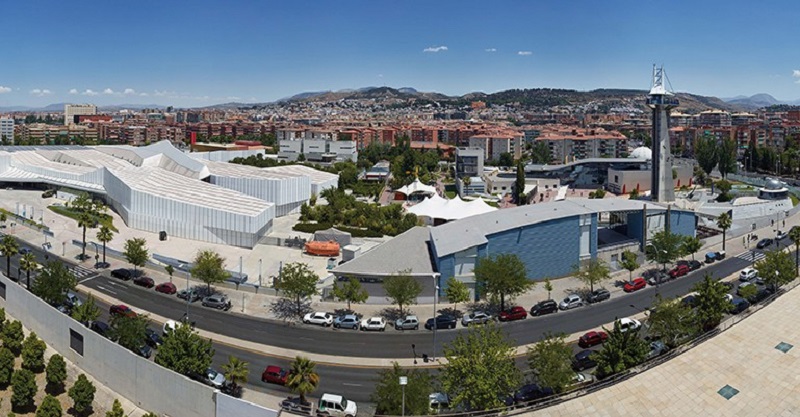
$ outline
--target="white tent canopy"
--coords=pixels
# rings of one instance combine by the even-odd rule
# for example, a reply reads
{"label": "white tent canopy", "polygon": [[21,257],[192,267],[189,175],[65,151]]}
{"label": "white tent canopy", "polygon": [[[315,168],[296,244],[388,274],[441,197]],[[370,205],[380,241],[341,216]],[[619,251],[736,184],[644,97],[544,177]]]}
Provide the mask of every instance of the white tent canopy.
{"label": "white tent canopy", "polygon": [[436,195],[436,187],[423,184],[418,178],[414,178],[416,179],[410,184],[402,187],[395,191],[405,194],[407,197],[414,193],[420,192],[422,193]]}
{"label": "white tent canopy", "polygon": [[450,221],[498,210],[490,206],[481,199],[476,199],[472,201],[464,201],[457,196],[453,199],[447,200],[442,198],[437,195],[433,195],[420,203],[407,209],[407,211],[418,216],[424,216],[433,219],[442,219]]}

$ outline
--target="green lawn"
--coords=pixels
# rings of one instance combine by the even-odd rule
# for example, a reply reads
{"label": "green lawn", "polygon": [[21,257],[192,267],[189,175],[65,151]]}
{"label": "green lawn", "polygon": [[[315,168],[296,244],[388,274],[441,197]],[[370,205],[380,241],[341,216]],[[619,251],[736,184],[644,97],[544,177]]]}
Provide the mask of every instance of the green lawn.
{"label": "green lawn", "polygon": [[797,206],[800,201],[800,199],[793,194],[789,193],[789,196],[792,202],[793,206]]}
{"label": "green lawn", "polygon": [[[79,216],[79,212],[67,207],[56,205],[52,205],[47,208],[57,214],[65,216],[77,221]],[[115,233],[118,233],[118,229],[113,225],[113,218],[109,215],[105,215],[96,217],[96,222],[102,225],[107,227]]]}
{"label": "green lawn", "polygon": [[457,193],[454,191],[445,191],[445,194],[448,199],[452,199],[456,197]]}

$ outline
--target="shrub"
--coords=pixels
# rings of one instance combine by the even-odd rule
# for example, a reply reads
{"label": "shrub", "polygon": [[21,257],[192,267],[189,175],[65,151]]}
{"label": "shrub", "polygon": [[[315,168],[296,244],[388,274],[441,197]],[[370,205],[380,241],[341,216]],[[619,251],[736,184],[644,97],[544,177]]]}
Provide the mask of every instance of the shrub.
{"label": "shrub", "polygon": [[62,356],[56,354],[51,356],[46,367],[46,379],[48,386],[55,388],[63,389],[63,385],[66,380],[67,375],[66,368],[66,364]]}
{"label": "shrub", "polygon": [[44,353],[46,349],[46,344],[32,331],[22,344],[22,364],[23,368],[36,372],[40,372],[44,367]]}
{"label": "shrub", "polygon": [[85,374],[81,374],[68,392],[68,396],[73,400],[73,408],[78,414],[82,414],[86,411],[90,409],[95,396],[96,389],[92,383],[86,378]]}
{"label": "shrub", "polygon": [[11,399],[12,406],[19,409],[31,405],[38,389],[33,372],[26,369],[22,369],[15,371],[12,377],[12,387],[13,393]]}
{"label": "shrub", "polygon": [[11,383],[11,379],[14,372],[15,363],[15,357],[13,353],[6,347],[2,347],[0,350],[0,386],[7,387]]}
{"label": "shrub", "polygon": [[3,328],[2,337],[3,345],[15,354],[15,356],[19,354],[21,349],[24,336],[21,322],[15,320],[10,322]]}
{"label": "shrub", "polygon": [[62,417],[62,411],[60,403],[56,398],[48,394],[43,400],[41,404],[38,408],[36,412],[36,417]]}

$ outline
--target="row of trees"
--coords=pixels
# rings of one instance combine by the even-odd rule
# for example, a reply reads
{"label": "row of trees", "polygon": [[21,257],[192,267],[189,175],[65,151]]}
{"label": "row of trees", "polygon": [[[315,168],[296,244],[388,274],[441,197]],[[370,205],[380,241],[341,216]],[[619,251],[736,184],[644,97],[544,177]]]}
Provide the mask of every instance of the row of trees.
{"label": "row of trees", "polygon": [[380,234],[393,236],[404,232],[417,225],[418,221],[415,215],[403,212],[403,208],[399,205],[391,205],[383,207],[358,201],[353,195],[346,194],[344,190],[330,188],[322,191],[321,196],[327,199],[327,205],[312,206],[305,204],[301,207],[301,222],[315,221],[319,223],[367,229]]}
{"label": "row of trees", "polygon": [[736,163],[737,149],[736,142],[732,139],[725,139],[717,140],[713,135],[705,135],[695,140],[695,157],[699,165],[708,178],[713,170],[716,166],[724,179],[730,173],[735,173],[737,167]]}

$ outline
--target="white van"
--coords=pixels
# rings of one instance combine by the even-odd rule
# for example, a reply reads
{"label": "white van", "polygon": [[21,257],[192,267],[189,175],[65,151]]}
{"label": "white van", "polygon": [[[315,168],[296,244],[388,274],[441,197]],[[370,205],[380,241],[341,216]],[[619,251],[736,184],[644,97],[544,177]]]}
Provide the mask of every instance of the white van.
{"label": "white van", "polygon": [[319,401],[318,406],[317,415],[321,416],[344,417],[355,417],[357,413],[357,406],[355,402],[347,400],[342,396],[330,394],[323,394]]}

